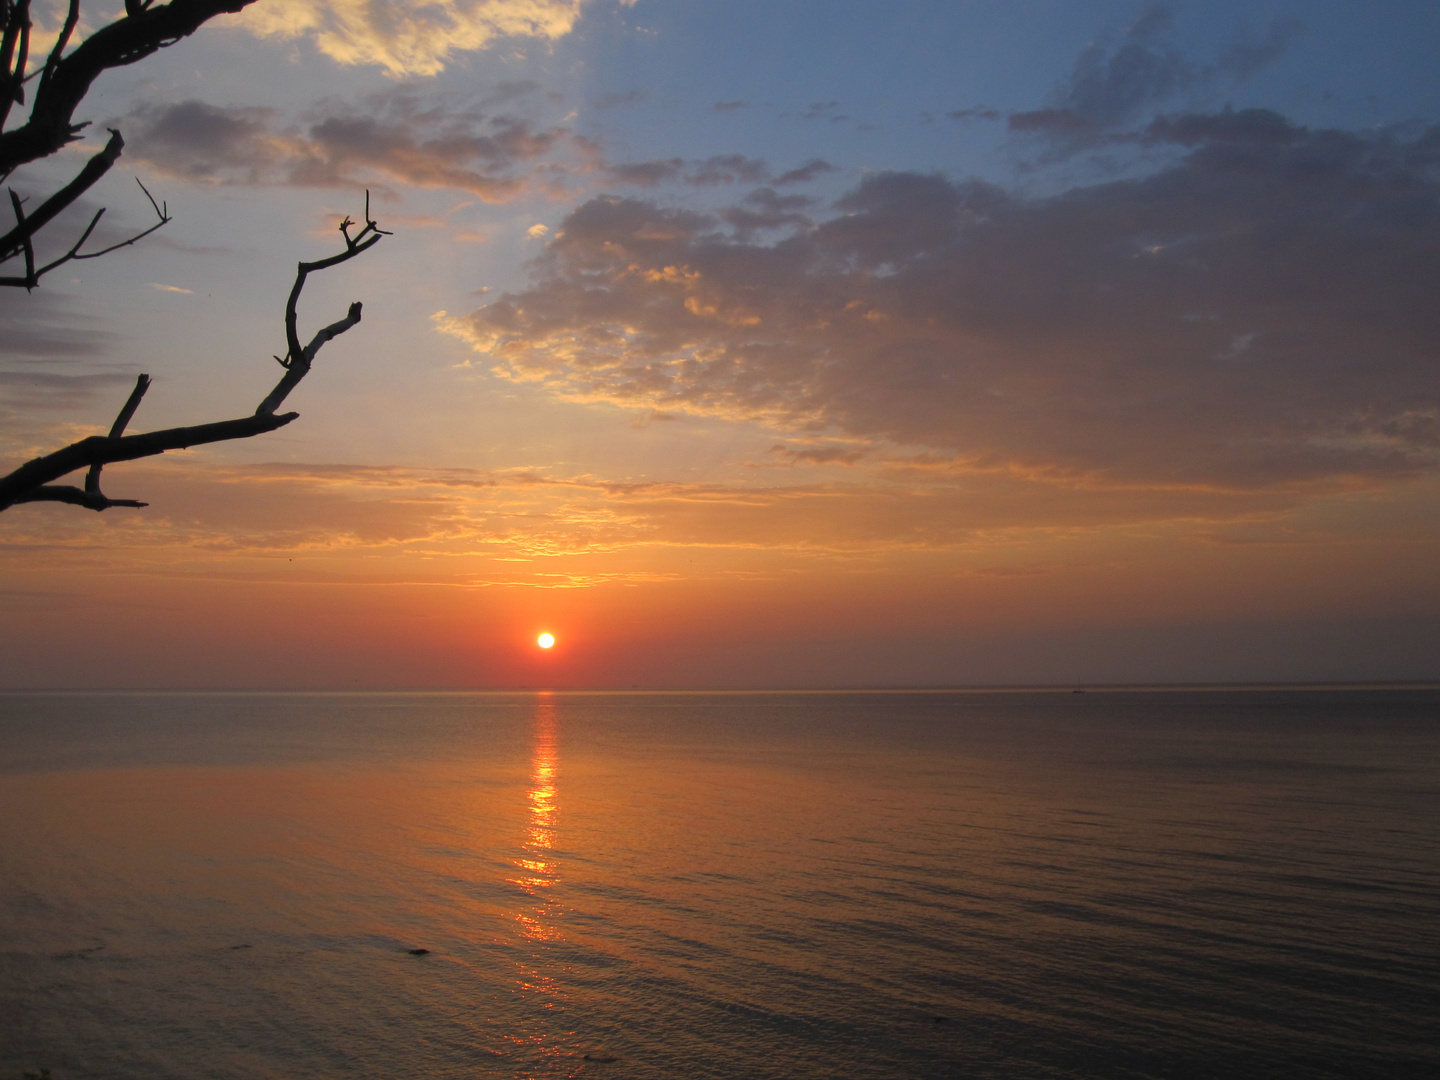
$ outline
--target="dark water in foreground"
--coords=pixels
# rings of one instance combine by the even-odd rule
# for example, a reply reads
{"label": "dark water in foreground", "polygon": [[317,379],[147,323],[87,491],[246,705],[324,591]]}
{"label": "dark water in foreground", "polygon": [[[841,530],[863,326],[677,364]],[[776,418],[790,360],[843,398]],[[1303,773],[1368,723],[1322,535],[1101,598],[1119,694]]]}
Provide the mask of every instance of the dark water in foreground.
{"label": "dark water in foreground", "polygon": [[0,695],[0,1080],[47,1067],[55,1078],[465,1078],[1420,1077],[1440,1072],[1440,692],[715,695]]}

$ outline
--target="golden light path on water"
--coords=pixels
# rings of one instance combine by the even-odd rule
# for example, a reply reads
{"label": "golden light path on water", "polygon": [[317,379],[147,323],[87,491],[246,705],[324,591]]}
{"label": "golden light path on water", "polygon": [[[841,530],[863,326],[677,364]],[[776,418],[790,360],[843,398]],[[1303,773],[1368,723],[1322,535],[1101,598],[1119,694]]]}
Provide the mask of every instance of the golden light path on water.
{"label": "golden light path on water", "polygon": [[549,691],[537,694],[534,722],[534,744],[529,787],[526,794],[528,816],[520,856],[512,861],[518,873],[506,880],[534,898],[533,907],[515,912],[522,942],[531,946],[519,956],[516,992],[537,1010],[534,1027],[527,1033],[515,1033],[511,1041],[545,1057],[560,1056],[569,1052],[556,1041],[563,1033],[549,1031],[544,1019],[565,995],[543,959],[544,944],[564,937],[555,922],[556,904],[552,890],[559,880],[553,852],[558,809],[557,779],[558,759],[557,728],[554,697]]}

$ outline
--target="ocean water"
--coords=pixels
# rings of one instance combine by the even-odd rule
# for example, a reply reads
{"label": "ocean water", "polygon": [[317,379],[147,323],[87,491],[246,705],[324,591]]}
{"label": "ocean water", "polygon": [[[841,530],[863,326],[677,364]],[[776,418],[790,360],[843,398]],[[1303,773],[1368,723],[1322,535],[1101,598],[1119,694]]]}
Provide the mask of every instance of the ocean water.
{"label": "ocean water", "polygon": [[826,694],[0,694],[0,1080],[48,1069],[54,1080],[89,1078],[667,1078],[1440,1077],[1440,691],[1348,691]]}

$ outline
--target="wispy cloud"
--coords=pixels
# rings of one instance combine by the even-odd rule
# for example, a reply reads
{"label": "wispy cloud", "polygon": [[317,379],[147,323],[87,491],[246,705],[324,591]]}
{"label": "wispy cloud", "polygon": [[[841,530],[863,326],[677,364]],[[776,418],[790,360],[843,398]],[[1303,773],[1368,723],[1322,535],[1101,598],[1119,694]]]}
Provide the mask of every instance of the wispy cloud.
{"label": "wispy cloud", "polygon": [[799,167],[780,174],[775,180],[776,185],[782,186],[792,184],[808,183],[818,176],[829,173],[838,172],[837,168],[824,160],[816,158]]}
{"label": "wispy cloud", "polygon": [[0,337],[0,358],[20,358],[55,361],[94,357],[103,354],[114,339],[113,334],[99,327],[94,318],[76,312],[55,294],[47,292],[25,293],[15,289],[0,289],[0,317],[6,331]]}
{"label": "wispy cloud", "polygon": [[866,456],[866,450],[852,446],[838,445],[789,445],[781,443],[771,447],[769,452],[787,464],[832,465],[854,465]]}
{"label": "wispy cloud", "polygon": [[134,376],[113,372],[64,373],[39,369],[24,370],[0,370],[0,411],[68,410],[96,403],[108,395],[114,395],[118,406],[123,400],[123,389],[134,382]]}
{"label": "wispy cloud", "polygon": [[223,465],[195,457],[117,467],[108,486],[141,494],[151,503],[145,514],[112,520],[101,538],[78,516],[30,507],[7,523],[0,554],[39,547],[61,548],[103,544],[109,556],[133,548],[154,573],[193,573],[194,560],[308,555],[332,559],[387,559],[365,572],[404,578],[420,570],[437,579],[472,576],[479,567],[509,564],[509,579],[562,572],[592,574],[603,567],[553,564],[550,559],[643,554],[650,572],[664,572],[666,551],[776,552],[851,559],[903,552],[991,553],[1000,541],[1042,540],[1125,524],[1176,527],[1208,541],[1231,526],[1276,517],[1299,500],[1241,492],[1186,493],[1164,488],[1098,488],[998,473],[912,473],[904,484],[860,466],[860,449],[799,443],[776,447],[775,455],[799,466],[853,466],[851,482],[802,482],[762,485],[665,482],[610,482],[592,476],[552,475],[523,471],[304,464]]}
{"label": "wispy cloud", "polygon": [[968,108],[950,111],[945,114],[947,118],[959,121],[963,121],[975,119],[990,121],[1002,119],[1004,114],[993,108],[982,106],[976,106]]}
{"label": "wispy cloud", "polygon": [[601,95],[594,101],[593,106],[598,109],[604,110],[634,107],[645,101],[650,96],[648,91],[641,89],[633,89],[628,91]]}

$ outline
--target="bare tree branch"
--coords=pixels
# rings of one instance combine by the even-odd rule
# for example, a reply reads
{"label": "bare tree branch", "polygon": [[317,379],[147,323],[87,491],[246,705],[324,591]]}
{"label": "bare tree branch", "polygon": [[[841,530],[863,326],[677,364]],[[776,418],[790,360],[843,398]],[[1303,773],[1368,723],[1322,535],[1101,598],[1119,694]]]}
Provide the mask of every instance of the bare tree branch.
{"label": "bare tree branch", "polygon": [[[104,175],[119,157],[124,144],[120,132],[113,130],[105,148],[91,158],[71,182],[48,198],[35,212],[27,216],[21,213],[21,201],[12,188],[11,195],[18,222],[11,231],[0,238],[0,262],[7,261],[23,251],[28,259],[25,278],[0,278],[0,285],[19,285],[29,289],[36,286],[39,276],[34,269],[32,238]],[[46,271],[77,255],[78,243],[69,255],[46,267]],[[88,237],[99,217],[98,212],[81,241]]]}
{"label": "bare tree branch", "polygon": [[[112,68],[129,65],[191,34],[216,15],[240,11],[255,0],[174,0],[165,6],[129,5],[126,15],[94,32],[67,56],[57,61],[39,85],[28,123],[0,135],[0,174],[51,154],[76,138],[73,114],[99,74]],[[22,15],[28,36],[28,0],[6,0]],[[17,66],[13,78],[23,78],[23,66]]]}
{"label": "bare tree branch", "polygon": [[[92,436],[29,462],[0,480],[0,511],[18,503],[37,501],[59,501],[79,503],[77,499],[56,494],[42,486],[80,468],[132,460],[198,445],[249,437],[272,431],[298,418],[297,412],[276,416],[250,416],[207,424],[167,429],[144,434],[118,437]],[[108,505],[144,505],[102,499]]]}
{"label": "bare tree branch", "polygon": [[[137,377],[136,385],[117,417],[109,434],[109,438],[116,439],[123,435],[125,428],[133,416],[151,381],[149,374],[142,374]],[[102,464],[98,462],[90,466],[86,477],[84,489],[87,494],[100,495],[99,482]]]}
{"label": "bare tree branch", "polygon": [[71,504],[98,511],[116,507],[144,508],[149,504],[140,501],[119,499],[115,500],[71,486],[61,485],[39,487],[17,502],[59,502]]}
{"label": "bare tree branch", "polygon": [[[0,91],[0,129],[4,125],[14,104],[24,104],[23,86],[28,56],[29,37],[31,26],[29,15],[29,0],[4,0],[4,31],[0,41],[0,77],[5,81]],[[10,169],[0,166],[0,176],[8,175]]]}
{"label": "bare tree branch", "polygon": [[42,85],[50,77],[60,61],[65,47],[68,43],[78,21],[79,11],[79,0],[70,0],[66,18],[61,31],[43,69],[41,79]]}
{"label": "bare tree branch", "polygon": [[365,225],[355,237],[350,236],[348,230],[354,224],[347,215],[338,228],[344,236],[347,250],[335,256],[311,263],[299,262],[296,278],[287,302],[285,320],[287,347],[287,357],[277,359],[286,370],[285,375],[257,409],[258,414],[272,414],[306,374],[319,348],[360,321],[362,305],[358,302],[351,305],[345,318],[327,326],[317,333],[308,347],[300,347],[297,326],[297,303],[309,273],[325,269],[353,258],[367,250],[389,233],[379,229],[369,212],[369,194],[367,190],[365,205]]}
{"label": "bare tree branch", "polygon": [[[144,230],[98,251],[85,253],[79,251],[87,241],[105,212],[104,206],[97,211],[75,244],[64,254],[41,267],[35,268],[29,237],[25,238],[26,277],[0,277],[0,286],[19,286],[31,289],[38,285],[40,278],[65,263],[98,258],[124,247],[134,244],[173,220],[168,213],[168,204],[158,203],[137,177],[136,181],[157,213],[157,222]],[[17,195],[11,190],[12,203],[16,204],[17,219],[22,216]]]}
{"label": "bare tree branch", "polygon": [[[131,64],[189,35],[214,16],[240,11],[255,0],[176,0],[158,7],[150,0],[126,0],[126,15],[92,33],[68,54],[63,55],[79,20],[79,0],[69,0],[65,22],[42,68],[26,75],[31,25],[29,0],[0,0],[3,28],[0,32],[0,181],[20,166],[47,157],[78,138],[88,122],[75,123],[74,113],[96,79],[103,71]],[[79,250],[100,219],[97,213],[79,242],[64,255],[36,270],[32,239],[106,174],[120,155],[124,144],[120,132],[112,130],[106,146],[89,160],[73,180],[27,215],[17,214],[17,225],[0,239],[0,263],[25,255],[26,274],[0,277],[0,286],[35,288],[43,274],[71,260],[97,257],[141,239],[170,220],[164,209],[150,199],[160,220],[155,226],[101,252],[81,254]],[[37,74],[38,80],[27,122],[10,130],[2,130],[13,105],[25,103],[25,82]]]}
{"label": "bare tree branch", "polygon": [[[28,74],[31,0],[0,0],[0,180],[10,176],[17,167],[47,157],[78,138],[86,124],[73,121],[75,111],[101,72],[135,62],[187,36],[217,14],[239,12],[255,0],[175,0],[159,6],[152,0],[125,0],[125,15],[101,28],[65,54],[79,19],[79,0],[68,0],[65,22],[42,67]],[[307,373],[320,347],[360,322],[362,304],[352,303],[345,317],[320,329],[306,347],[299,341],[297,305],[308,275],[355,258],[387,235],[371,218],[367,191],[363,227],[352,237],[349,217],[340,224],[346,250],[326,259],[300,265],[285,308],[286,356],[280,360],[285,374],[252,416],[128,436],[124,433],[151,382],[142,374],[107,436],[93,436],[28,462],[0,480],[0,510],[25,502],[60,502],[100,511],[116,506],[141,507],[142,501],[109,499],[99,490],[102,466],[192,446],[249,437],[278,429],[296,418],[297,413],[276,414],[277,408]],[[140,185],[159,220],[143,232],[94,252],[82,252],[105,210],[96,211],[74,245],[57,258],[37,266],[34,238],[108,172],[124,150],[121,132],[112,130],[106,146],[88,160],[73,179],[27,214],[24,198],[10,190],[15,225],[0,238],[0,263],[23,257],[24,275],[0,277],[0,285],[33,289],[45,274],[66,262],[100,257],[149,235],[169,221],[168,209]],[[14,104],[25,105],[25,83],[38,75],[27,122],[7,131],[3,126]],[[84,488],[53,483],[73,471],[88,467]]]}
{"label": "bare tree branch", "polygon": [[[387,234],[370,218],[367,192],[365,225],[354,238],[347,232],[353,223],[347,217],[340,227],[347,249],[333,257],[298,265],[297,277],[286,304],[285,331],[292,350],[281,363],[286,369],[279,382],[251,416],[211,423],[127,436],[123,434],[151,382],[148,374],[140,377],[107,436],[92,436],[28,462],[0,479],[0,512],[16,504],[42,501],[67,503],[99,511],[114,507],[143,507],[145,502],[109,499],[99,491],[100,470],[104,465],[161,454],[169,450],[250,437],[276,430],[297,418],[297,413],[276,414],[275,410],[307,373],[322,346],[360,321],[362,304],[352,302],[345,317],[320,329],[305,348],[298,347],[297,306],[307,275],[342,263],[366,251]],[[89,467],[84,489],[52,482],[78,469]]]}
{"label": "bare tree branch", "polygon": [[[24,235],[21,247],[25,256],[26,282],[35,276],[34,255],[29,235]],[[23,231],[26,223],[23,207],[23,202],[15,191],[11,188],[10,193],[12,206],[17,222],[17,231]]]}

